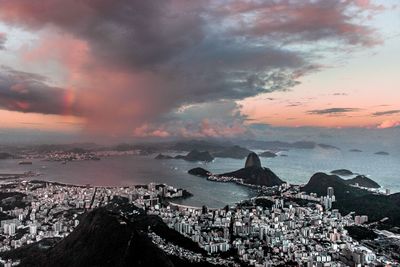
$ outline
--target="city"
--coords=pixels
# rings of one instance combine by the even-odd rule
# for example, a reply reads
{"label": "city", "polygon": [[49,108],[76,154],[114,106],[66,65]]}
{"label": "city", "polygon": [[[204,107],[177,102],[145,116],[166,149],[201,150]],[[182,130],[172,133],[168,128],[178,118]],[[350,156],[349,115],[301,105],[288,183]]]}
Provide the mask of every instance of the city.
{"label": "city", "polygon": [[[348,226],[368,227],[368,217],[353,214],[341,215],[338,210],[330,209],[335,198],[333,188],[327,188],[327,195],[320,198],[299,192],[299,186],[285,184],[275,189],[273,195],[261,196],[221,209],[209,209],[205,207],[192,207],[176,204],[172,201],[183,197],[183,190],[166,185],[151,184],[144,186],[118,187],[103,187],[79,186],[32,180],[15,180],[1,185],[2,204],[9,202],[14,208],[2,209],[1,232],[2,238],[0,252],[6,252],[45,239],[63,239],[79,225],[79,221],[84,213],[97,208],[106,206],[118,198],[125,198],[132,207],[125,210],[121,213],[135,213],[138,208],[149,214],[159,216],[171,228],[194,241],[207,252],[206,257],[175,245],[152,233],[148,233],[152,241],[166,253],[183,257],[194,262],[204,260],[214,264],[230,266],[238,266],[242,263],[252,266],[272,266],[294,264],[304,266],[338,266],[395,265],[400,264],[391,255],[372,250],[371,246],[358,242],[349,235]],[[1,259],[3,266],[13,266],[19,262]],[[306,205],[299,205],[297,200],[309,200]],[[379,239],[390,239],[381,232]],[[390,237],[398,241],[400,237]]]}

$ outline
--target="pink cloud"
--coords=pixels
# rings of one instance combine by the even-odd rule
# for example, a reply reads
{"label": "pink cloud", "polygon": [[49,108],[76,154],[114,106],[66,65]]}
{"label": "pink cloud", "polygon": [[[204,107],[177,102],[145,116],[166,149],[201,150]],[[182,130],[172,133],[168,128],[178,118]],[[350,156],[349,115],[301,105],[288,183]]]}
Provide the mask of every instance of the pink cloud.
{"label": "pink cloud", "polygon": [[400,126],[400,121],[391,120],[388,120],[384,121],[376,127],[379,129],[393,128],[396,127]]}

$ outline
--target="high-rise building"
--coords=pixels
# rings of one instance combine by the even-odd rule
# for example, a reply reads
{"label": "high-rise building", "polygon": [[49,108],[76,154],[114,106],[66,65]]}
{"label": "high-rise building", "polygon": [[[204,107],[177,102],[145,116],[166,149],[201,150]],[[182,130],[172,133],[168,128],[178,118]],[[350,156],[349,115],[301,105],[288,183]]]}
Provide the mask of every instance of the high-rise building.
{"label": "high-rise building", "polygon": [[327,196],[331,198],[334,196],[334,188],[332,187],[328,187],[327,190]]}

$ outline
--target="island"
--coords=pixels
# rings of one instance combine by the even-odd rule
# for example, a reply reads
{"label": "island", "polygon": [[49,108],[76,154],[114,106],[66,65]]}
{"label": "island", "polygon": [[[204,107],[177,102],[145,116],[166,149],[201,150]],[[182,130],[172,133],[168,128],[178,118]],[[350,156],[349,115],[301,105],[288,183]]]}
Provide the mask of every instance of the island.
{"label": "island", "polygon": [[349,152],[361,153],[362,151],[363,150],[355,149],[350,149]]}
{"label": "island", "polygon": [[240,184],[252,186],[263,186],[270,187],[282,185],[284,183],[273,171],[268,168],[262,167],[261,162],[257,154],[252,151],[247,157],[244,168],[240,169],[236,171],[226,173],[214,175],[210,172],[202,168],[195,168],[188,171],[188,173],[194,175],[202,177],[206,177],[208,180],[220,182],[234,182]]}
{"label": "island", "polygon": [[178,155],[174,157],[169,155],[161,154],[161,153],[157,155],[154,159],[161,160],[177,159],[181,159],[192,162],[210,162],[214,160],[214,158],[208,151],[204,151],[192,150],[186,155]]}
{"label": "island", "polygon": [[376,155],[380,155],[384,156],[391,155],[387,152],[384,151],[381,151],[373,153]]}
{"label": "island", "polygon": [[272,158],[277,157],[277,154],[273,152],[270,151],[266,151],[259,154],[260,157]]}

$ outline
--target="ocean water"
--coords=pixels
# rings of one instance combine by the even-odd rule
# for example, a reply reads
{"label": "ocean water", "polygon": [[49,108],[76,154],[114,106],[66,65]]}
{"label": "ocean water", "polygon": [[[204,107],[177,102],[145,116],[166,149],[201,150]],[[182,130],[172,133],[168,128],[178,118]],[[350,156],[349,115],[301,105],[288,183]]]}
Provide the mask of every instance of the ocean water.
{"label": "ocean water", "polygon": [[[82,161],[70,162],[64,165],[58,162],[50,162],[38,160],[34,160],[32,165],[18,165],[18,160],[0,160],[0,173],[14,173],[26,171],[33,171],[41,173],[40,179],[56,181],[74,184],[90,184],[100,186],[120,186],[138,184],[147,184],[151,182],[164,183],[186,189],[195,195],[185,200],[175,201],[183,204],[197,206],[206,205],[210,207],[222,207],[228,204],[232,204],[255,195],[254,191],[245,187],[229,183],[218,183],[209,181],[205,179],[187,174],[188,170],[195,167],[202,167],[214,173],[222,173],[238,169],[243,167],[245,160],[216,158],[213,162],[205,164],[187,162],[183,160],[154,160],[152,156],[121,156],[106,158],[99,161]],[[336,169],[345,168],[357,173],[366,175],[377,182],[385,188],[389,188],[393,192],[400,192],[400,155],[393,152],[388,156],[373,155],[375,151],[366,151],[358,153],[336,150],[320,149],[304,150],[298,149],[282,152],[288,157],[261,158],[263,166],[270,168],[283,180],[297,184],[306,183],[315,172],[329,172]]]}

